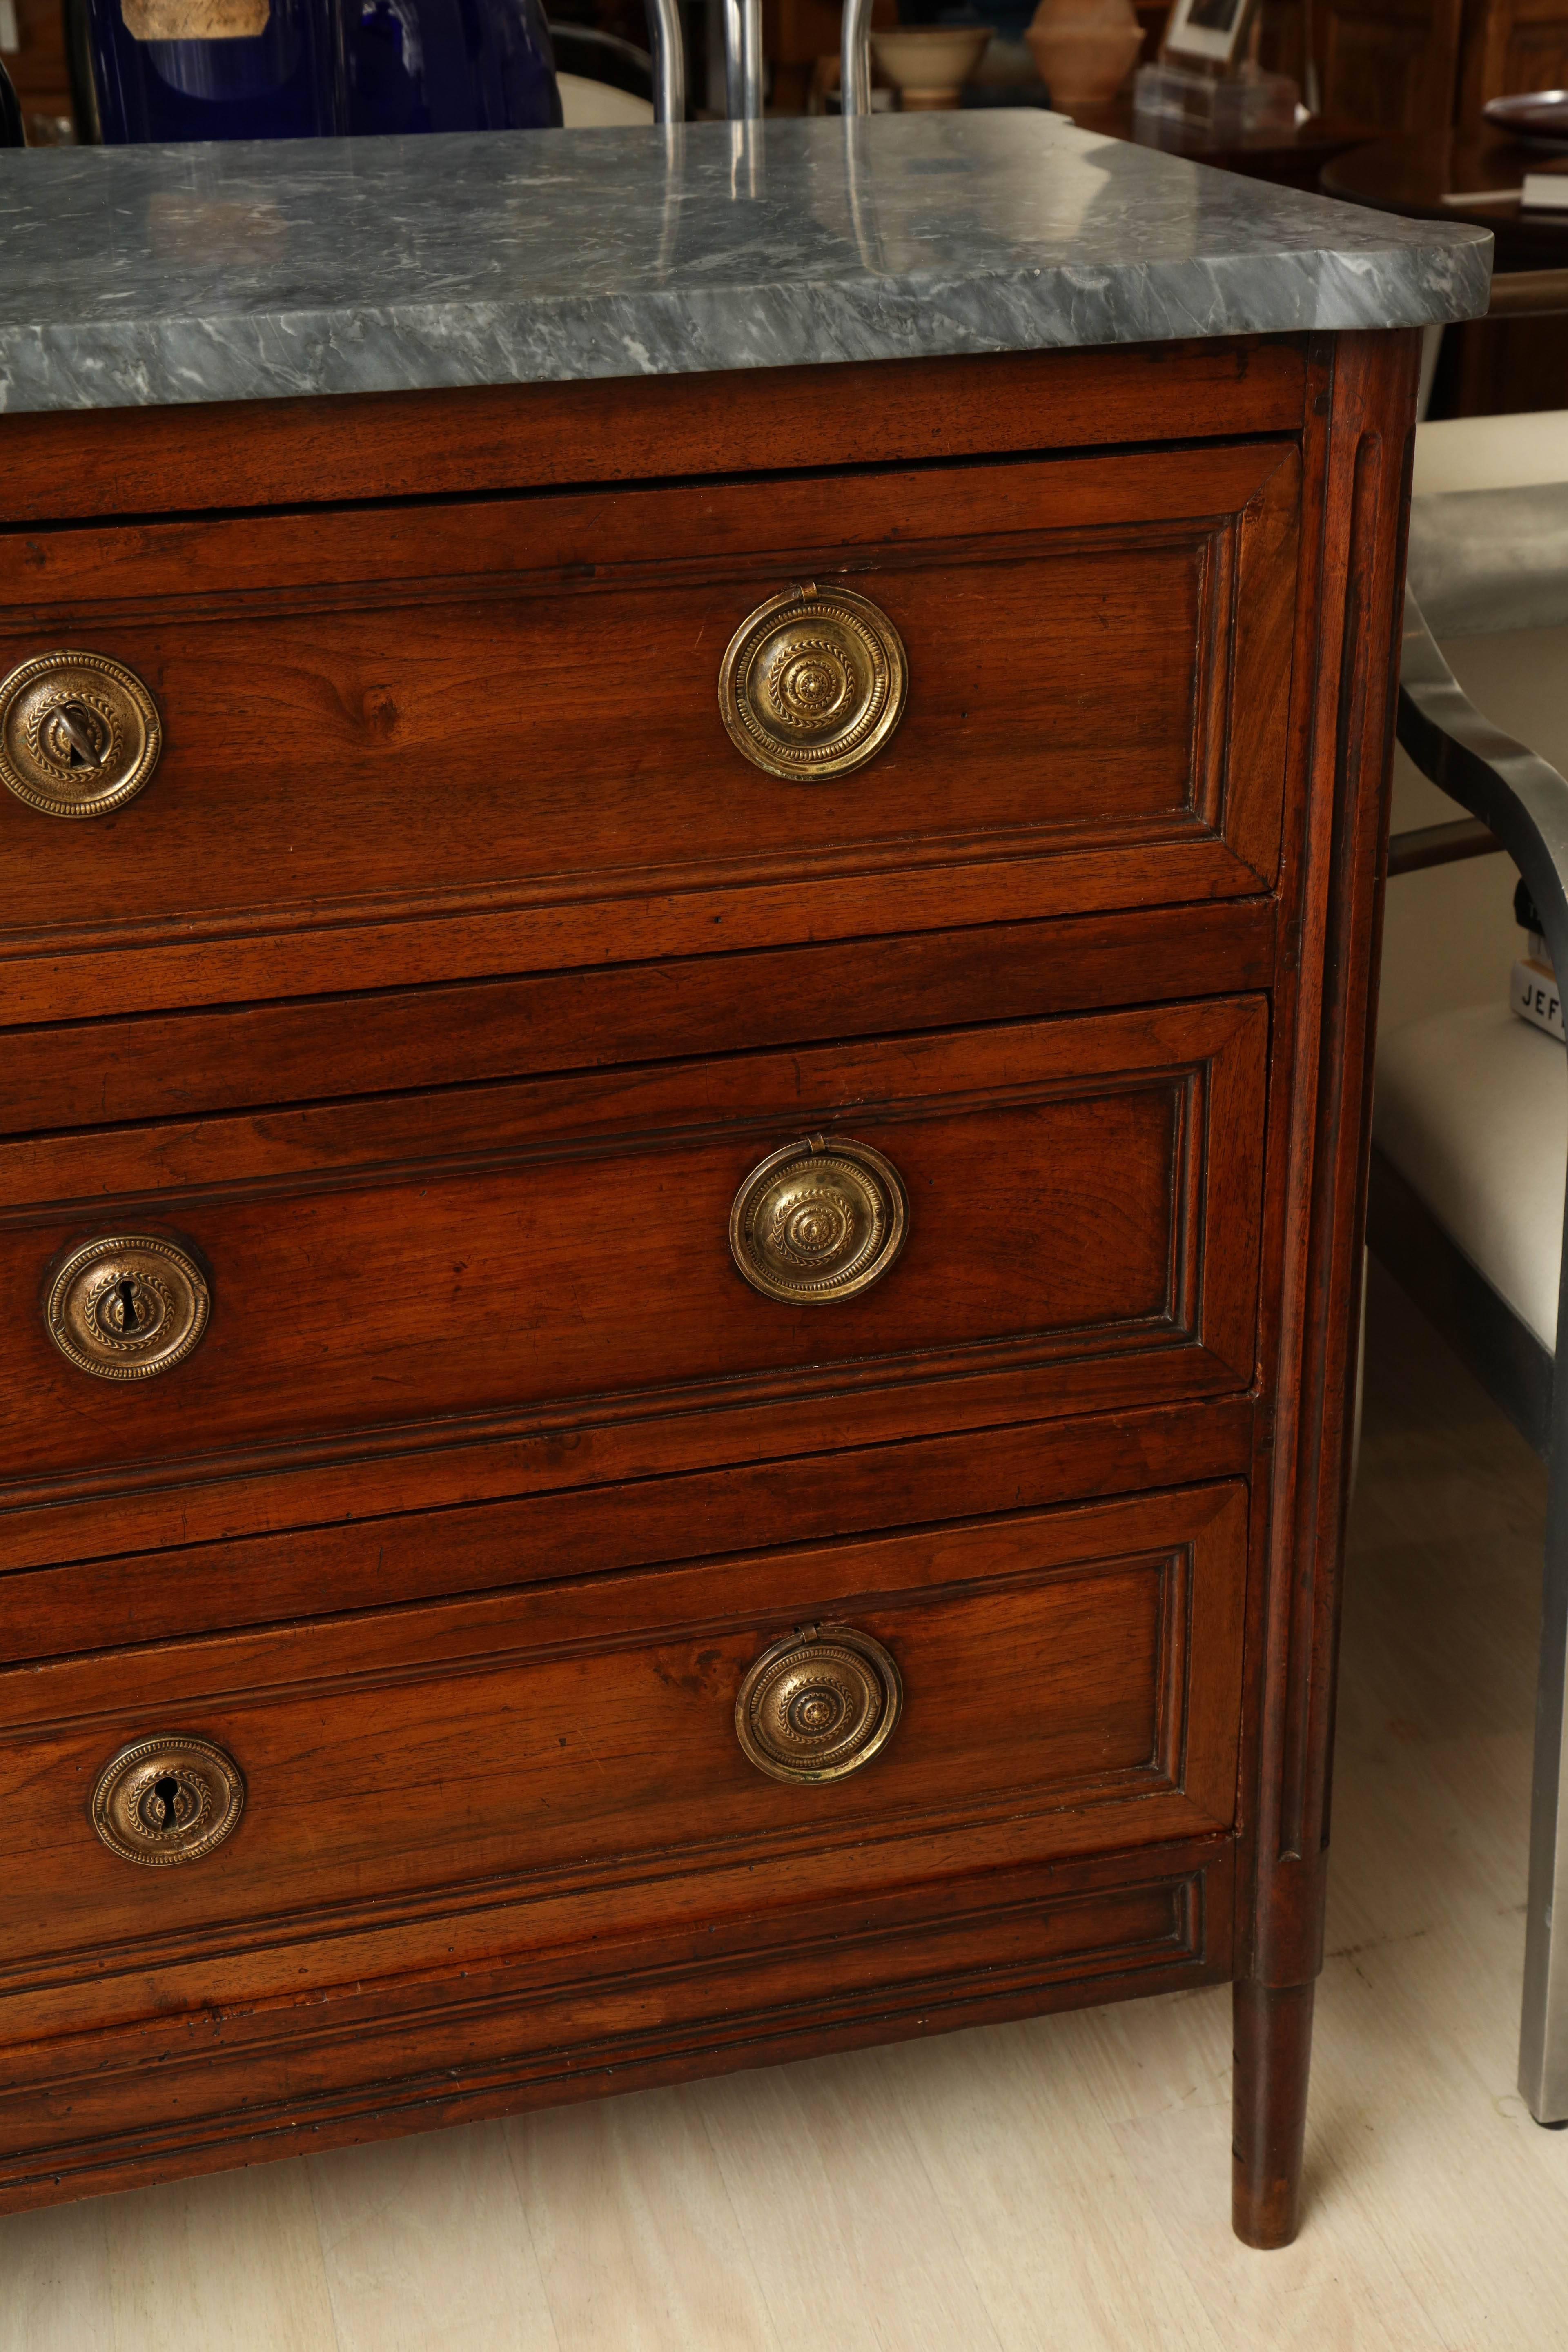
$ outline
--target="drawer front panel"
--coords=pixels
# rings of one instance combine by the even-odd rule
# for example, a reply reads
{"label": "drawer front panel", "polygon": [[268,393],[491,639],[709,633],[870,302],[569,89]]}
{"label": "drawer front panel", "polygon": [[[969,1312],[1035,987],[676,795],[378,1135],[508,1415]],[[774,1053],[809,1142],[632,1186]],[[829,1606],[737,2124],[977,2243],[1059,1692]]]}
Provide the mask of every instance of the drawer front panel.
{"label": "drawer front panel", "polygon": [[[320,425],[293,399],[6,415],[4,510],[18,520],[189,511],[194,494],[206,509],[278,508],[375,499],[416,486],[424,496],[510,492],[520,486],[742,474],[763,461],[784,471],[819,464],[826,448],[845,466],[1025,450],[1038,446],[1043,416],[1057,446],[1074,448],[1300,431],[1307,392],[1306,337],[1280,335],[934,358],[736,372],[484,386],[399,394],[333,394]],[[34,564],[47,561],[34,536],[26,551]]]}
{"label": "drawer front panel", "polygon": [[[10,1571],[2,1586],[5,1657],[18,1662],[313,1619],[690,1559],[696,1529],[704,1554],[807,1541],[819,1545],[984,1513],[1004,1494],[1016,1509],[1057,1507],[1088,1495],[1121,1497],[1148,1488],[1246,1477],[1255,1456],[1255,1408],[1249,1397],[995,1425],[1008,1405],[1005,1377],[985,1383],[960,1428],[890,1443],[874,1427],[858,1445],[802,1455],[797,1442],[776,1448],[784,1459],[742,1460],[743,1440],[731,1441],[731,1466],[673,1473],[637,1425],[570,1447],[549,1436],[517,1444],[395,1452],[326,1471],[140,1488],[0,1517],[0,1570]],[[692,1444],[711,1459],[711,1415]]]}
{"label": "drawer front panel", "polygon": [[461,1084],[703,1054],[721,1036],[729,1052],[1247,992],[1267,988],[1274,977],[1274,904],[1264,898],[1068,919],[1040,925],[994,924],[856,943],[854,989],[847,991],[841,942],[681,960],[662,965],[654,986],[639,966],[502,979],[13,1030],[3,1041],[0,1132],[15,1133],[184,1117],[191,1113]]}
{"label": "drawer front panel", "polygon": [[[0,2071],[0,2207],[125,2182],[118,2140],[129,2128],[140,2179],[155,2178],[159,2158],[226,2138],[237,2155],[321,2149],[396,2113],[407,2129],[647,2083],[700,2050],[703,2071],[787,2058],[864,2042],[1202,1983],[1227,1974],[1232,1947],[1233,1845],[1223,1836],[1063,1864],[972,1861],[932,1883],[933,1839],[918,1848],[925,1878],[824,1899],[809,1868],[774,1874],[765,1908],[750,1871],[746,1911],[727,1909],[721,1877],[674,1884],[671,1917],[627,1930],[615,1896],[550,1907],[580,1914],[573,1947],[498,1950],[498,1915],[430,1920],[419,1938],[434,1969],[390,1982],[326,1975],[315,2000],[255,2005],[227,1990],[255,1963],[248,1954],[160,1969],[157,2017],[125,2009],[135,1977],[72,1983],[69,2006]],[[294,1945],[289,1955],[304,1980],[342,1951]],[[403,1929],[398,1957],[412,1972],[414,1930]],[[80,2029],[86,2007],[104,2014],[89,2042]],[[36,2012],[47,2004],[26,1996],[10,2007]],[[522,1906],[500,1916],[515,1928]]]}
{"label": "drawer front panel", "polygon": [[[161,1377],[130,1383],[91,1378],[52,1346],[41,1308],[18,1331],[0,1425],[0,1454],[14,1478],[330,1438],[453,1417],[511,1416],[510,1427],[765,1399],[827,1397],[1004,1368],[1058,1367],[1065,1391],[1109,1361],[1110,1390],[1136,1391],[1140,1358],[1162,1357],[1176,1388],[1246,1387],[1253,1373],[1267,1009],[1249,999],[507,1088],[0,1150],[0,1181],[74,1202],[69,1215],[20,1209],[0,1238],[0,1264],[17,1297],[37,1296],[61,1252],[100,1234],[171,1232],[211,1271],[212,1316],[196,1351]],[[889,1273],[858,1297],[805,1307],[758,1295],[735,1272],[727,1229],[736,1189],[770,1150],[815,1132],[852,1138],[890,1160],[909,1193],[908,1244]],[[117,1175],[126,1187],[88,1207],[86,1188]]]}
{"label": "drawer front panel", "polygon": [[[1247,1493],[1237,1484],[617,1578],[19,1671],[0,1680],[0,1791],[25,1906],[0,1920],[0,1963],[11,1986],[43,1980],[72,1953],[110,1968],[120,1949],[210,1930],[217,1943],[284,1943],[329,1913],[342,1927],[524,1882],[534,1895],[793,1853],[851,1851],[858,1884],[876,1884],[875,1841],[947,1824],[1048,1817],[1041,1853],[1082,1852],[1225,1829],[1234,1818]],[[863,1769],[825,1785],[785,1785],[759,1772],[741,1751],[734,1716],[742,1676],[769,1644],[805,1622],[847,1623],[889,1652],[903,1683],[903,1711],[889,1742]],[[87,1814],[98,1772],[123,1743],[174,1734],[216,1743],[244,1776],[245,1810],[226,1844],[178,1868],[140,1869],[98,1842]]]}
{"label": "drawer front panel", "polygon": [[[135,564],[59,533],[29,592],[83,593],[14,623],[0,645],[0,670],[68,645],[127,664],[154,692],[165,732],[161,764],[139,797],[109,815],[65,824],[0,793],[0,932],[150,943],[186,936],[205,920],[308,927],[374,909],[456,912],[481,899],[521,906],[705,886],[859,883],[877,909],[879,879],[941,866],[948,893],[997,860],[1070,864],[1054,895],[1142,898],[1237,893],[1273,875],[1280,816],[1299,466],[1289,445],[936,471],[896,477],[647,493],[268,524],[152,527],[137,534]],[[874,600],[901,635],[909,658],[908,709],[891,743],[860,773],[800,785],[759,773],[725,736],[715,689],[725,643],[765,598],[816,572]],[[120,578],[141,582],[140,609],[100,601]],[[195,576],[209,582],[199,610],[178,594]],[[997,912],[1016,911],[999,873]]]}

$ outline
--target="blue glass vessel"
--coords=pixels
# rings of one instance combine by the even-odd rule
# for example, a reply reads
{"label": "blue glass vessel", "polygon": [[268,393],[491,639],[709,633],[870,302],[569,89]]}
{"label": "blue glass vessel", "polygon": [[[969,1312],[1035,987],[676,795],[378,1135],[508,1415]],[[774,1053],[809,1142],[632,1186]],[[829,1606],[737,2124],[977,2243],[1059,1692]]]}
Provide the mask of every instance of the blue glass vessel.
{"label": "blue glass vessel", "polygon": [[89,67],[95,134],[106,143],[557,127],[563,119],[542,0],[67,0],[73,45]]}
{"label": "blue glass vessel", "polygon": [[549,33],[540,0],[343,0],[349,127],[355,133],[448,131],[560,126],[562,114]]}
{"label": "blue glass vessel", "polygon": [[85,32],[100,138],[104,143],[309,137],[341,133],[349,127],[342,23],[338,0],[85,0]]}

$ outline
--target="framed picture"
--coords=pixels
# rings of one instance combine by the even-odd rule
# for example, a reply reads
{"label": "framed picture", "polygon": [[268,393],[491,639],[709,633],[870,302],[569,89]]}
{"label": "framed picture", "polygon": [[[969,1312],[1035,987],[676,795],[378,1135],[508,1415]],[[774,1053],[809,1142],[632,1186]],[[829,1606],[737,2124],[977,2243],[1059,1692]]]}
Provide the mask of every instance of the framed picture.
{"label": "framed picture", "polygon": [[1237,61],[1253,11],[1256,0],[1174,0],[1162,47],[1162,54],[1226,69]]}

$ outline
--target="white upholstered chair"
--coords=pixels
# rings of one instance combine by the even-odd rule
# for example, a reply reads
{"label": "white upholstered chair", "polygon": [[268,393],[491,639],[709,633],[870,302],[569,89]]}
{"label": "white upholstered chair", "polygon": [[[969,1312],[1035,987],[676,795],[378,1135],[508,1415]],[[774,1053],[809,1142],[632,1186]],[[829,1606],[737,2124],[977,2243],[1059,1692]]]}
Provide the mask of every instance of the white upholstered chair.
{"label": "white upholstered chair", "polygon": [[[1510,964],[1523,940],[1499,920],[1481,1000],[1416,1013],[1379,1031],[1368,1242],[1551,1466],[1519,2085],[1538,2122],[1568,2123],[1568,1742],[1564,1738],[1565,1668],[1568,1664],[1568,1381],[1554,1381],[1555,1360],[1568,1346],[1561,1280],[1568,1148],[1568,1065],[1562,1044],[1512,1015],[1506,1000]],[[1402,877],[1456,859],[1506,850],[1523,876],[1561,977],[1568,978],[1568,412],[1421,425],[1419,429],[1398,740],[1419,771],[1469,814],[1397,835],[1391,845],[1389,901],[1396,919]],[[1425,943],[1441,1001],[1446,940],[1440,928]],[[1493,901],[1514,879],[1497,872]]]}
{"label": "white upholstered chair", "polygon": [[568,130],[613,127],[629,124],[651,124],[655,117],[652,100],[612,85],[563,70],[557,77],[563,109],[563,127]]}
{"label": "white upholstered chair", "polygon": [[655,119],[653,58],[649,51],[596,26],[562,21],[550,21],[563,112],[563,127],[568,131],[652,123]]}

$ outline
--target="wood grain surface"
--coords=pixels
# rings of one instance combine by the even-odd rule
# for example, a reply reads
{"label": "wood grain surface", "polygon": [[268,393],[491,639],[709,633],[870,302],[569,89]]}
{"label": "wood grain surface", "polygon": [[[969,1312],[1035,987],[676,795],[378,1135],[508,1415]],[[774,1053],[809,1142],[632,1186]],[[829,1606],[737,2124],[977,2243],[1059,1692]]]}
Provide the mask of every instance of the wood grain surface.
{"label": "wood grain surface", "polygon": [[855,943],[852,988],[845,985],[847,949],[839,942],[635,965],[387,990],[351,989],[327,997],[17,1028],[5,1034],[0,1133],[99,1128],[261,1105],[383,1093],[702,1055],[720,1040],[728,1052],[1259,991],[1274,979],[1275,902],[1262,897],[1209,904],[973,928]]}
{"label": "wood grain surface", "polygon": [[0,2221],[2,2352],[425,2352],[442,2340],[489,2352],[815,2352],[826,2307],[845,2351],[1254,2352],[1281,2341],[1367,2352],[1432,2352],[1484,2344],[1532,2352],[1557,2341],[1564,2290],[1568,2135],[1538,2129],[1514,2088],[1546,1472],[1373,1265],[1364,1429],[1351,1525],[1326,1964],[1320,1982],[1300,2239],[1262,2259],[1230,2234],[1226,2194],[1233,2047],[1229,1989],[1222,1984],[847,2053],[320,2154],[306,2135],[294,2159]]}
{"label": "wood grain surface", "polygon": [[[752,1863],[762,1899],[768,1854],[854,1849],[850,1884],[869,1890],[879,1877],[872,1839],[1035,1815],[1040,1858],[1226,1829],[1235,1809],[1246,1489],[1236,1485],[1034,1516],[531,1588],[521,1592],[32,1667],[1,1679],[0,1801],[20,1827],[13,1849],[31,1890],[27,1913],[0,1926],[0,1985],[46,1988],[89,1954],[96,1979],[186,1959],[193,1941],[250,1954],[247,1975],[258,2000],[297,1983],[292,1947],[335,1926],[368,1936],[377,1921],[529,1894],[549,1945],[548,1894],[618,1885],[629,1930],[643,1878]],[[758,1772],[735,1738],[735,1696],[747,1666],[778,1635],[817,1620],[848,1623],[890,1648],[904,1683],[904,1710],[886,1750],[856,1774],[819,1787],[784,1785]],[[91,1781],[119,1746],[176,1727],[218,1742],[238,1763],[247,1792],[239,1828],[204,1866],[142,1871],[100,1845],[84,1814]]]}
{"label": "wood grain surface", "polygon": [[9,521],[323,504],[608,481],[819,468],[1167,439],[1300,430],[1305,396],[1304,339],[1206,339],[1183,344],[831,366],[414,394],[7,416],[0,453],[0,509]]}
{"label": "wood grain surface", "polygon": [[[1238,1979],[1236,2226],[1260,2245],[1294,2228],[1324,1891],[1350,1334],[1357,1298],[1371,1007],[1417,339],[1370,334],[204,411],[0,420],[0,663],[73,643],[130,660],[161,699],[168,750],[146,793],[110,819],[63,826],[0,793],[0,1271],[16,1307],[0,1388],[0,1781],[27,1894],[0,1922],[0,2205],[32,2203],[447,2121],[1234,1975]],[[724,642],[756,603],[802,577],[851,583],[892,615],[911,656],[909,712],[886,754],[845,784],[787,787],[752,771],[722,733],[714,687]],[[910,1243],[886,1280],[845,1307],[791,1310],[748,1290],[729,1261],[730,1200],[764,1152],[816,1130],[886,1151],[910,1192]],[[739,1676],[777,1633],[841,1612],[889,1644],[907,1681],[909,1715],[877,1763],[834,1789],[784,1790],[744,1763],[731,1727]],[[58,1252],[100,1232],[184,1234],[216,1283],[205,1344],[165,1381],[98,1385],[55,1354],[35,1304]],[[139,1873],[91,1837],[83,1791],[121,1739],[151,1727],[230,1744],[251,1789],[239,1833],[190,1871]]]}
{"label": "wood grain surface", "polygon": [[[1307,773],[1292,803],[1287,871],[1295,871],[1300,960],[1278,990],[1276,1130],[1265,1231],[1279,1273],[1265,1273],[1264,1363],[1273,1365],[1279,1415],[1261,1447],[1257,1476],[1271,1498],[1255,1590],[1261,1681],[1256,1717],[1256,1830],[1242,1867],[1257,1873],[1238,1975],[1272,1993],[1310,1985],[1321,1969],[1330,1823],[1335,1672],[1370,1131],[1373,1033],[1397,677],[1398,633],[1414,435],[1415,344],[1403,339],[1357,335],[1323,345],[1306,461],[1313,490],[1302,533],[1308,568],[1299,608],[1298,674],[1308,689],[1295,714]],[[1294,2231],[1309,2063],[1310,2005],[1305,1999],[1260,2000],[1249,1991],[1237,2001],[1245,2060],[1236,2080],[1234,2223],[1249,2244],[1286,2243]]]}
{"label": "wood grain surface", "polygon": [[[96,1381],[56,1351],[41,1317],[27,1318],[0,1414],[0,1447],[14,1476],[32,1479],[505,1412],[514,1427],[590,1424],[666,1403],[688,1412],[761,1399],[833,1398],[840,1437],[854,1434],[853,1390],[1015,1368],[1051,1373],[1066,1394],[1096,1356],[1102,1402],[1131,1401],[1111,1359],[1184,1350],[1167,1381],[1189,1388],[1246,1387],[1254,1369],[1265,1008],[1247,999],[691,1065],[121,1131],[112,1150],[93,1132],[0,1147],[0,1277],[37,1295],[60,1253],[96,1233],[177,1232],[212,1271],[213,1313],[197,1354],[151,1381]],[[910,1195],[909,1238],[900,1260],[871,1290],[830,1305],[794,1306],[762,1297],[739,1277],[729,1246],[730,1205],[747,1173],[771,1149],[816,1130],[860,1140],[890,1156]]]}
{"label": "wood grain surface", "polygon": [[[251,934],[395,915],[450,915],[683,890],[858,885],[866,929],[880,878],[944,868],[1087,856],[1111,877],[1131,853],[1204,848],[1210,891],[1237,895],[1272,878],[1280,818],[1286,681],[1278,658],[1288,623],[1300,461],[1288,443],[1195,452],[869,475],[852,480],[669,489],[49,534],[20,574],[0,638],[0,671],[64,644],[111,656],[143,677],[163,711],[165,749],[152,782],[121,811],[68,825],[0,795],[0,948],[156,948],[237,918]],[[848,583],[884,608],[908,649],[910,696],[900,730],[868,769],[844,779],[785,783],[750,766],[723,733],[715,688],[725,645],[759,603],[807,575]],[[1230,734],[1226,713],[1239,697],[1249,724]],[[1177,861],[1166,895],[1188,896]]]}

